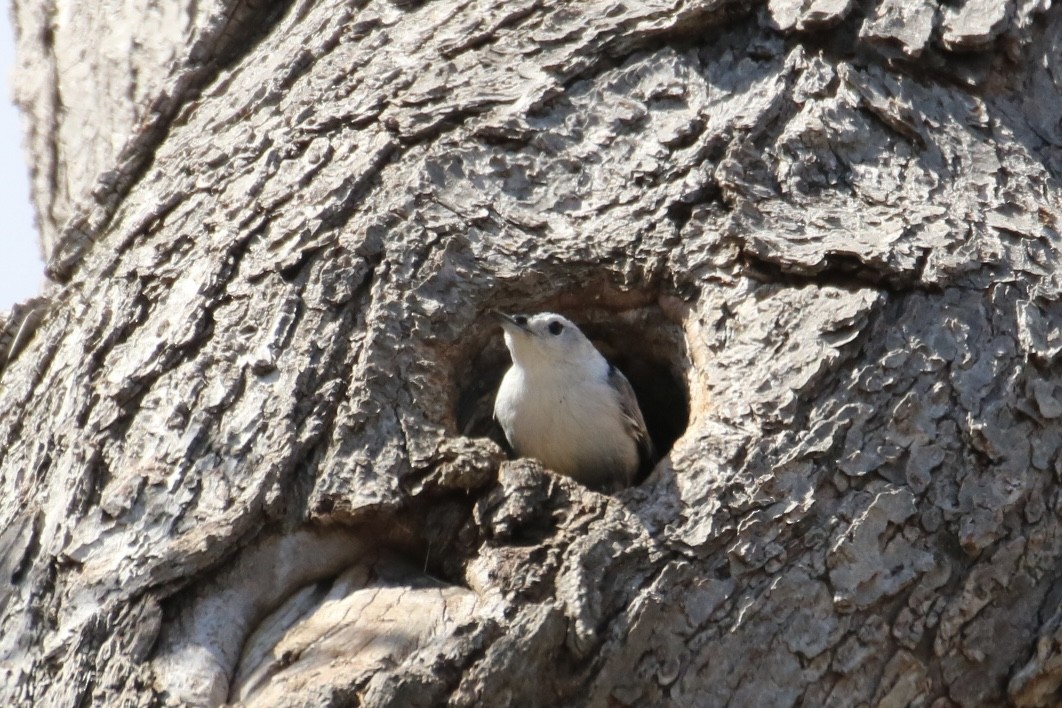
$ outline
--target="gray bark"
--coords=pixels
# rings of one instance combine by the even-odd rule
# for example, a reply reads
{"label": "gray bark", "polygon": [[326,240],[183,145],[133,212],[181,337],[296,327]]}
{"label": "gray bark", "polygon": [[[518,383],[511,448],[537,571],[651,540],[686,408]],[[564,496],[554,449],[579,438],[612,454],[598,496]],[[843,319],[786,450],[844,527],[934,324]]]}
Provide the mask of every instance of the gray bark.
{"label": "gray bark", "polygon": [[[0,421],[0,704],[496,705],[1047,706],[1062,702],[1062,614],[1057,586],[1062,550],[1062,334],[1058,179],[1062,173],[1062,11],[1043,2],[924,5],[904,0],[748,4],[723,0],[642,2],[201,2],[163,12],[153,3],[17,0],[19,101],[29,114],[35,200],[54,288],[4,321]],[[664,459],[640,484],[611,496],[595,493],[528,460],[510,461],[489,434],[490,400],[507,360],[489,308],[562,311],[582,325],[631,378]]]}

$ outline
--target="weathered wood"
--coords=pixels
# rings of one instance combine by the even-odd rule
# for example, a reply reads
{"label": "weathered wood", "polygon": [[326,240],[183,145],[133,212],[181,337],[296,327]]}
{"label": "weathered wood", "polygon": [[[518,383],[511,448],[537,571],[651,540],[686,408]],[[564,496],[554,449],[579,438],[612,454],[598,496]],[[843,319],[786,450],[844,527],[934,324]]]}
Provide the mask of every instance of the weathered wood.
{"label": "weathered wood", "polygon": [[[0,375],[0,703],[34,705],[193,703],[424,705],[1052,705],[1060,701],[1058,590],[1062,463],[1060,218],[1062,12],[1043,3],[973,2],[928,10],[909,2],[583,2],[211,2],[160,11],[151,3],[18,2],[20,102],[30,115],[35,199],[55,286]],[[526,461],[506,461],[483,416],[507,360],[489,308],[564,311],[629,374],[665,460],[637,487],[605,497]]]}

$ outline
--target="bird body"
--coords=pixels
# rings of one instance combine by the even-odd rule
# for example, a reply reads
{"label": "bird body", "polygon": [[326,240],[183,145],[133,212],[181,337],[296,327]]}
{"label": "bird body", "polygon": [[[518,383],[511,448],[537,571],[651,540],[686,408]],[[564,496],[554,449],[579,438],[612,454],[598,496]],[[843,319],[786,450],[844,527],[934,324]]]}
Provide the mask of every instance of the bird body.
{"label": "bird body", "polygon": [[652,446],[634,393],[623,374],[606,360],[576,326],[565,318],[552,313],[512,317],[498,313],[505,332],[505,340],[514,363],[504,376],[495,401],[495,416],[517,455],[537,458],[550,468],[594,488],[611,489],[631,485],[641,463],[652,457]]}

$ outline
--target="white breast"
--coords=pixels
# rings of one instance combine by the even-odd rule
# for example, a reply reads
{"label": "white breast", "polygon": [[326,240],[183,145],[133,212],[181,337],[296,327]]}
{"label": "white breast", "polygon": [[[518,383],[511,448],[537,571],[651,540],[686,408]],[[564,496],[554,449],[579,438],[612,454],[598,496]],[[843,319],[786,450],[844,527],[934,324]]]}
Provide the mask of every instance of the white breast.
{"label": "white breast", "polygon": [[638,468],[638,448],[622,416],[615,392],[603,377],[582,378],[575,380],[562,376],[538,374],[531,376],[515,365],[505,374],[495,402],[495,415],[517,455],[537,458],[554,471],[570,476],[587,485],[601,487],[629,484]]}

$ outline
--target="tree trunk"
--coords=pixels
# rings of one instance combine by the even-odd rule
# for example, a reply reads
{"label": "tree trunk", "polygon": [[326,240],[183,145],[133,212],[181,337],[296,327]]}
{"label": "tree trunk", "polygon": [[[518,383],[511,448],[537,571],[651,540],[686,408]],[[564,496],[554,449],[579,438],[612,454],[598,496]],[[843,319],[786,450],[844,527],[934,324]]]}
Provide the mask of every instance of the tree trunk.
{"label": "tree trunk", "polygon": [[[689,0],[638,2],[213,0],[160,10],[157,3],[17,0],[19,101],[29,114],[36,208],[54,282],[46,301],[8,317],[0,412],[0,705],[220,704],[311,705],[1053,706],[1061,702],[1062,322],[1058,181],[1062,171],[1062,12],[1044,0],[950,4]],[[631,378],[663,461],[633,488],[603,496],[528,460],[507,460],[489,421],[494,389],[509,362],[490,308],[570,315]]]}

